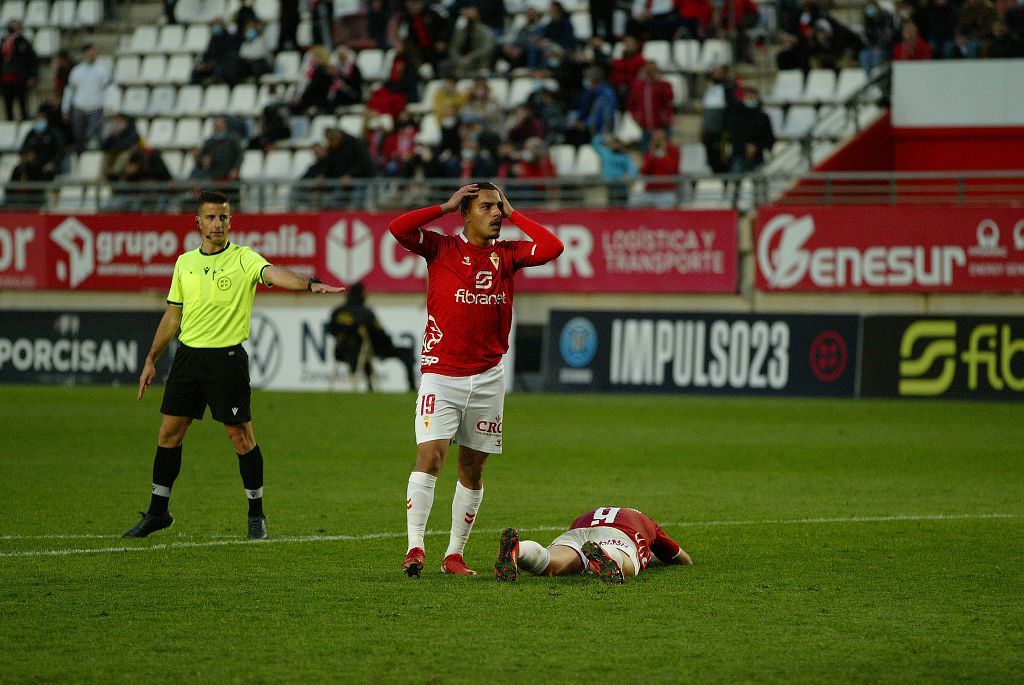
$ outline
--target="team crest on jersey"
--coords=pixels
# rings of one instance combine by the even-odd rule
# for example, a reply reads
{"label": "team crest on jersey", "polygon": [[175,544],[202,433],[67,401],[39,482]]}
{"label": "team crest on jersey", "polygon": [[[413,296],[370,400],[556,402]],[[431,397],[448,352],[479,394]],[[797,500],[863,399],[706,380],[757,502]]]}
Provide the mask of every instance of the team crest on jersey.
{"label": "team crest on jersey", "polygon": [[463,264],[467,266],[471,266],[471,260],[469,256],[468,255],[463,257]]}
{"label": "team crest on jersey", "polygon": [[422,417],[424,423],[425,429],[429,430],[430,422],[430,415],[426,415]]}
{"label": "team crest on jersey", "polygon": [[496,252],[492,252],[490,256],[490,260],[493,265],[496,270],[499,265],[499,257]]}

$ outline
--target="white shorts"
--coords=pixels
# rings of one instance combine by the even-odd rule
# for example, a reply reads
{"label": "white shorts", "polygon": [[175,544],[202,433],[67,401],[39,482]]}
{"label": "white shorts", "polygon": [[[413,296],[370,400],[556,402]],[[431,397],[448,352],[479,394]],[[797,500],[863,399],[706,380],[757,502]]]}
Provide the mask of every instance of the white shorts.
{"label": "white shorts", "polygon": [[505,382],[503,364],[498,365],[479,374],[463,377],[454,377],[431,373],[423,373],[416,403],[415,429],[417,444],[435,440],[452,440],[461,446],[491,454],[500,454],[502,450],[502,422]]}
{"label": "white shorts", "polygon": [[632,562],[636,573],[639,574],[641,567],[639,561],[638,552],[635,542],[624,532],[608,526],[594,526],[596,527],[572,529],[563,533],[550,543],[549,547],[555,545],[565,546],[575,550],[586,569],[588,562],[582,551],[583,544],[589,541],[604,547],[612,547],[626,554]]}

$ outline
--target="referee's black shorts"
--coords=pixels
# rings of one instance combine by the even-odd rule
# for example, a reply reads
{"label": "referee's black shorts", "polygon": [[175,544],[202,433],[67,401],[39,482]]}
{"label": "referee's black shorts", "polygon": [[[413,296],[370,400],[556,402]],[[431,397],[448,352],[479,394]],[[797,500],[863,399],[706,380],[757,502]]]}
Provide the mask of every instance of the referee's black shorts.
{"label": "referee's black shorts", "polygon": [[161,408],[161,414],[202,419],[208,404],[213,419],[226,424],[244,423],[251,420],[250,407],[251,390],[247,354],[241,344],[226,348],[194,348],[180,344],[174,357],[165,388]]}

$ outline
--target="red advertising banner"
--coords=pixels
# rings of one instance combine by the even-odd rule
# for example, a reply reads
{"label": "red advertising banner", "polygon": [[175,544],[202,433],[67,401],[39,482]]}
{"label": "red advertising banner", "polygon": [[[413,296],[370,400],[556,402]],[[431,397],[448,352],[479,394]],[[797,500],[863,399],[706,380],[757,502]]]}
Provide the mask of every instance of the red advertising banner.
{"label": "red advertising banner", "polygon": [[757,289],[775,291],[977,292],[1010,292],[1024,290],[1024,209],[946,206],[793,206],[762,208],[758,214],[756,233]]}
{"label": "red advertising banner", "polygon": [[[551,264],[524,270],[517,287],[526,292],[735,292],[737,285],[736,213],[732,211],[617,211],[536,211],[528,214],[554,231],[566,245],[563,255]],[[200,244],[192,216],[117,214],[64,216],[0,214],[0,288],[135,291],[166,291],[177,255]],[[273,263],[310,275],[345,283],[363,282],[375,292],[421,292],[427,267],[422,259],[398,246],[387,227],[396,214],[330,212],[316,214],[235,215],[232,226],[231,241],[252,247]],[[444,233],[458,231],[461,226],[458,216],[448,215],[426,228]],[[502,230],[502,239],[520,239],[521,233],[509,223]]]}

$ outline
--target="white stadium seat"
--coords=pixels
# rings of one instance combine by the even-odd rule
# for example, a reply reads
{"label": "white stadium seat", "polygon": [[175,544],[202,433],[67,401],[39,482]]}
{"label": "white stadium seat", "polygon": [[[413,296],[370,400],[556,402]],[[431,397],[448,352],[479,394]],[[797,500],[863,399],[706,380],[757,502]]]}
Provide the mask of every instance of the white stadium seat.
{"label": "white stadium seat", "polygon": [[384,81],[384,52],[380,49],[363,49],[357,54],[356,63],[364,80],[368,82]]}
{"label": "white stadium seat", "polygon": [[232,89],[227,111],[236,114],[244,116],[254,116],[258,113],[257,106],[257,89],[254,84],[246,83],[242,83],[237,85]]}
{"label": "white stadium seat", "polygon": [[804,82],[804,77],[802,72],[796,68],[791,70],[782,70],[778,71],[769,97],[764,100],[768,102],[784,104],[798,101],[803,92]]}
{"label": "white stadium seat", "polygon": [[164,117],[153,118],[150,124],[147,137],[147,143],[155,149],[162,149],[171,147],[175,145],[175,123],[173,119]]}
{"label": "white stadium seat", "polygon": [[177,99],[174,111],[178,116],[197,116],[202,113],[202,109],[203,87],[198,85],[188,85],[179,89],[177,95]]}
{"label": "white stadium seat", "polygon": [[138,117],[143,115],[148,112],[149,92],[148,86],[133,86],[126,89],[123,94],[120,105],[120,112],[132,117]]}
{"label": "white stadium seat", "polygon": [[38,56],[48,58],[54,56],[60,49],[60,33],[58,29],[54,28],[38,28],[35,32],[33,38],[33,46]]}
{"label": "white stadium seat", "polygon": [[[37,28],[47,26],[49,22],[50,7],[48,0],[30,0],[23,14],[23,25],[27,28]],[[9,19],[1,19],[0,23],[6,24]]]}
{"label": "white stadium seat", "polygon": [[225,84],[213,84],[206,87],[201,110],[201,114],[210,115],[223,114],[228,112],[228,107],[230,95],[230,87]]}
{"label": "white stadium seat", "polygon": [[26,13],[26,3],[22,0],[8,0],[0,6],[0,25],[1,23],[6,34],[6,26],[8,22],[15,19],[22,20]]}
{"label": "white stadium seat", "polygon": [[619,117],[615,132],[615,135],[618,139],[627,144],[632,144],[641,140],[643,136],[643,130],[635,120],[631,114],[627,111]]}
{"label": "white stadium seat", "polygon": [[728,41],[719,39],[706,39],[701,47],[700,66],[701,71],[705,71],[717,65],[725,65],[732,63],[732,57],[731,48]]}
{"label": "white stadium seat", "polygon": [[245,150],[239,172],[239,177],[243,180],[260,180],[263,176],[264,154],[262,150]]}
{"label": "white stadium seat", "polygon": [[590,144],[578,147],[575,166],[573,171],[573,175],[578,176],[595,176],[601,174],[601,162],[600,157],[596,151]]}
{"label": "white stadium seat", "polygon": [[825,103],[834,101],[836,86],[836,73],[830,69],[812,69],[807,75],[803,91],[798,102],[809,104]]}
{"label": "white stadium seat", "polygon": [[[209,25],[203,24],[191,24],[186,31],[184,42],[184,48],[186,52],[195,53],[202,53],[207,49],[210,38],[210,29]],[[180,12],[180,6],[178,11]]]}
{"label": "white stadium seat", "polygon": [[867,82],[867,75],[865,71],[858,67],[848,67],[841,70],[838,77],[836,86],[835,99],[838,102],[843,102],[849,98],[857,91],[861,89]]}
{"label": "white stadium seat", "polygon": [[363,137],[364,131],[364,116],[357,114],[347,114],[340,117],[338,123],[339,128],[349,134],[359,138]]}
{"label": "white stadium seat", "polygon": [[659,40],[651,40],[643,43],[642,54],[647,61],[654,61],[663,72],[668,72],[677,71],[678,69],[672,57],[672,46],[669,41]]}
{"label": "white stadium seat", "polygon": [[75,0],[57,0],[51,5],[50,12],[49,26],[63,28],[74,28],[76,19],[75,13],[76,9]]}
{"label": "white stadium seat", "polygon": [[575,164],[576,151],[574,146],[566,144],[556,144],[551,147],[549,152],[552,163],[558,175],[561,176],[572,175]]}
{"label": "white stadium seat", "polygon": [[786,114],[785,122],[779,135],[784,138],[801,138],[807,135],[815,123],[817,115],[813,106],[803,105],[792,105]]}
{"label": "white stadium seat", "polygon": [[202,124],[199,118],[188,117],[179,119],[177,122],[174,135],[174,147],[185,148],[199,147],[203,141],[201,134],[201,128]]}
{"label": "white stadium seat", "polygon": [[155,52],[158,48],[158,30],[156,26],[152,25],[141,25],[136,27],[130,38],[128,48],[128,52],[132,54],[142,54]]}
{"label": "white stadium seat", "polygon": [[185,48],[185,27],[179,24],[170,24],[162,27],[159,34],[157,52],[168,54],[178,53],[187,51]]}
{"label": "white stadium seat", "polygon": [[103,13],[102,0],[79,0],[75,17],[75,22],[78,27],[90,28],[98,26],[103,21]]}
{"label": "white stadium seat", "polygon": [[139,79],[140,65],[140,61],[138,57],[133,55],[124,55],[117,58],[113,72],[113,79],[115,83],[122,84],[126,84],[137,83]]}
{"label": "white stadium seat", "polygon": [[689,39],[678,39],[673,42],[673,59],[680,69],[686,72],[695,72],[699,70],[700,64],[700,44],[697,40]]}
{"label": "white stadium seat", "polygon": [[139,78],[140,82],[152,84],[158,84],[166,82],[167,58],[161,54],[149,54],[142,58],[140,66]]}
{"label": "white stadium seat", "polygon": [[164,78],[165,82],[180,85],[186,84],[190,82],[193,65],[193,61],[190,54],[179,54],[172,55],[168,61],[166,72]]}
{"label": "white stadium seat", "polygon": [[175,87],[170,85],[159,85],[152,89],[150,93],[150,97],[147,109],[147,114],[154,116],[168,116],[173,114],[177,95]]}

